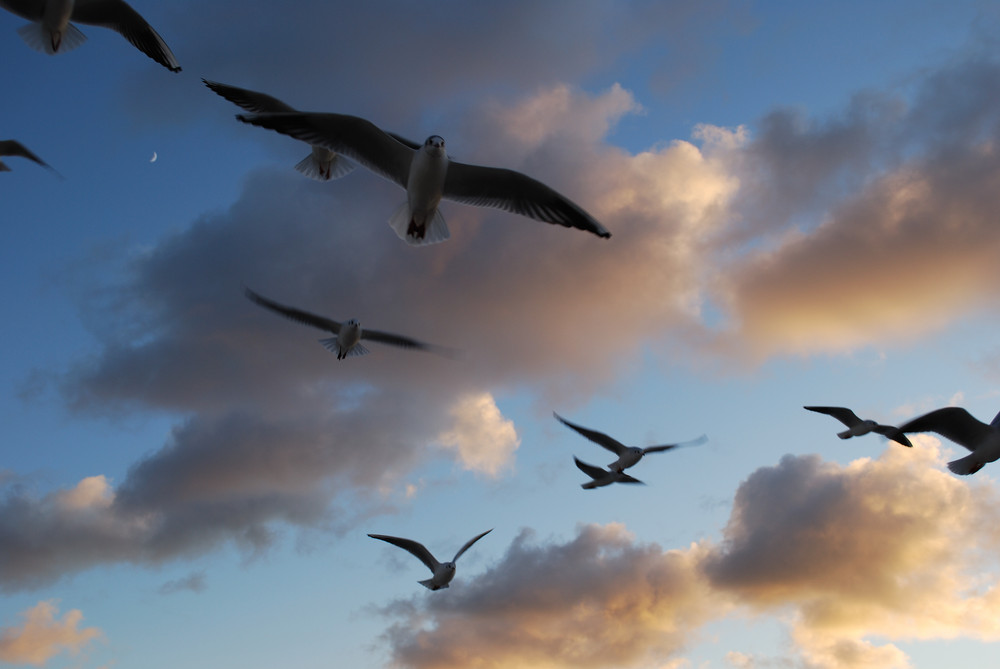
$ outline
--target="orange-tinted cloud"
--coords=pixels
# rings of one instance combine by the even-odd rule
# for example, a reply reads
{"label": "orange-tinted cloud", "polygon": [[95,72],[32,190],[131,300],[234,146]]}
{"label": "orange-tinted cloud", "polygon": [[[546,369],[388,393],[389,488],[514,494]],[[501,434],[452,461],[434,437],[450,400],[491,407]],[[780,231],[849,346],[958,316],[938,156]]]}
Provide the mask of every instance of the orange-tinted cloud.
{"label": "orange-tinted cloud", "polygon": [[54,602],[44,601],[21,614],[24,620],[23,625],[0,629],[0,661],[13,664],[27,664],[42,666],[51,658],[63,652],[77,653],[88,643],[103,636],[98,628],[78,628],[84,616],[79,610],[74,609],[65,613],[61,620],[57,619],[58,609]]}

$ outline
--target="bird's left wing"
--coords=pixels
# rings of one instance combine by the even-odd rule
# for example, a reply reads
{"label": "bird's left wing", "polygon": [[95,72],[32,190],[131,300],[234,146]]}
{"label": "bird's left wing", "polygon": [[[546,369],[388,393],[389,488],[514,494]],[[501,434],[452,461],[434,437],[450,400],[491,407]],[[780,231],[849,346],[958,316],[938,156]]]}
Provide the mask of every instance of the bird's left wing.
{"label": "bird's left wing", "polygon": [[804,406],[803,408],[814,412],[821,413],[834,417],[848,427],[852,427],[862,421],[851,409],[843,407],[815,406]]}
{"label": "bird's left wing", "polygon": [[455,555],[452,562],[456,562],[463,553],[475,543],[480,539],[487,534],[492,531],[493,528],[490,529],[476,536],[467,542]]}
{"label": "bird's left wing", "polygon": [[410,349],[428,350],[434,350],[433,346],[405,336],[364,328],[362,328],[361,338],[382,343]]}
{"label": "bird's left wing", "polygon": [[904,433],[919,432],[935,432],[970,450],[974,450],[991,432],[991,428],[974,417],[961,407],[946,407],[932,411],[899,426],[899,430]]}
{"label": "bird's left wing", "polygon": [[608,238],[612,235],[606,228],[575,203],[539,181],[513,170],[472,165],[450,161],[443,188],[443,198],[472,205],[496,208],[544,222],[587,231],[603,238]]}
{"label": "bird's left wing", "polygon": [[75,0],[70,21],[109,28],[121,34],[134,46],[149,57],[173,72],[180,72],[181,68],[175,57],[163,39],[142,16],[123,0]]}
{"label": "bird's left wing", "polygon": [[295,112],[296,110],[282,101],[269,95],[208,80],[203,78],[203,83],[211,90],[227,100],[250,112],[259,113],[290,112]]}
{"label": "bird's left wing", "polygon": [[659,445],[643,448],[643,453],[650,453],[664,451],[679,447],[683,447],[701,445],[707,441],[707,435],[702,435],[695,439],[684,442],[680,442],[672,444]]}
{"label": "bird's left wing", "polygon": [[409,539],[385,535],[368,534],[369,537],[381,540],[406,550],[419,559],[433,572],[435,572],[440,563],[434,557],[423,545],[418,542]]}
{"label": "bird's left wing", "polygon": [[556,419],[568,427],[572,429],[588,439],[614,453],[620,455],[627,450],[626,446],[604,433],[586,428],[566,420],[557,414],[553,413]]}
{"label": "bird's left wing", "polygon": [[292,320],[338,334],[340,330],[341,324],[334,320],[319,316],[310,312],[287,306],[271,300],[258,294],[249,288],[243,287],[247,298],[259,305],[282,315]]}
{"label": "bird's left wing", "polygon": [[873,431],[907,447],[912,447],[912,443],[899,428],[887,425],[878,425],[872,429]]}

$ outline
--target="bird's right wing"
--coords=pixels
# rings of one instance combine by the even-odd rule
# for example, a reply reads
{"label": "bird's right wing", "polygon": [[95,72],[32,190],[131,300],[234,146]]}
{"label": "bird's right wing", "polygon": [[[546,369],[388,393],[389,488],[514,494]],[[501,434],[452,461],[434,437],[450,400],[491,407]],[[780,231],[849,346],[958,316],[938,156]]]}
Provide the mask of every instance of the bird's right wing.
{"label": "bird's right wing", "polygon": [[961,407],[946,407],[931,412],[910,421],[899,426],[899,431],[904,433],[919,432],[935,432],[968,449],[972,450],[991,433],[991,428],[974,417]]}
{"label": "bird's right wing", "polygon": [[616,482],[630,484],[638,484],[645,485],[643,482],[633,477],[622,472],[616,480]]}
{"label": "bird's right wing", "polygon": [[463,553],[475,543],[480,539],[487,534],[492,531],[493,528],[478,535],[467,542],[455,555],[452,562],[456,562]]}
{"label": "bird's right wing", "polygon": [[249,288],[244,286],[244,291],[247,298],[261,306],[284,316],[292,320],[338,334],[341,326],[339,322],[302,310],[284,305],[273,301],[258,294]]}
{"label": "bird's right wing", "polygon": [[707,435],[701,435],[700,437],[685,442],[681,442],[670,444],[659,445],[647,447],[642,449],[644,453],[650,453],[664,451],[680,447],[695,446],[703,444],[707,441]]}
{"label": "bird's right wing", "polygon": [[582,427],[566,420],[554,412],[554,417],[562,423],[588,439],[620,456],[628,448],[608,435],[598,431]]}
{"label": "bird's right wing", "polygon": [[435,572],[440,563],[434,557],[423,545],[418,542],[409,539],[384,535],[368,534],[369,537],[384,541],[403,549],[407,551],[419,559],[433,572]]}
{"label": "bird's right wing", "polygon": [[75,0],[70,21],[109,28],[121,34],[134,46],[149,57],[173,72],[180,72],[181,68],[175,57],[163,39],[141,15],[123,0]]}
{"label": "bird's right wing", "polygon": [[848,427],[852,427],[862,421],[851,409],[842,407],[814,406],[805,406],[802,408],[812,411],[832,416]]}
{"label": "bird's right wing", "polygon": [[603,468],[580,461],[578,458],[574,457],[574,461],[578,469],[579,469],[593,479],[597,479],[602,478],[610,472]]}
{"label": "bird's right wing", "polygon": [[0,142],[0,156],[8,156],[23,157],[33,161],[47,168],[51,169],[51,167],[36,155],[19,142],[15,140],[4,140]]}
{"label": "bird's right wing", "polygon": [[202,78],[203,83],[214,92],[229,101],[250,112],[257,113],[296,112],[295,109],[278,99],[266,94],[223,84]]}
{"label": "bird's right wing", "polygon": [[367,120],[354,116],[326,113],[294,112],[259,114],[238,114],[237,119],[245,123],[273,130],[306,142],[314,146],[320,146],[349,157],[377,174],[406,189],[414,150],[392,137]]}

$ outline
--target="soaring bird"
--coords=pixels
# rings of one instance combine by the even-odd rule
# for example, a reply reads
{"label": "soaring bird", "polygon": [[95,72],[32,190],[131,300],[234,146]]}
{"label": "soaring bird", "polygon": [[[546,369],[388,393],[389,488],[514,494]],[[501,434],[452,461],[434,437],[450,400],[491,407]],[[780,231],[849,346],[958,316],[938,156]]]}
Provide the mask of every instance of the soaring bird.
{"label": "soaring bird", "polygon": [[455,575],[456,563],[460,556],[476,542],[492,530],[492,528],[469,540],[455,555],[451,561],[441,563],[431,554],[427,548],[418,542],[409,539],[384,535],[368,534],[369,537],[385,541],[409,552],[423,562],[433,573],[432,578],[418,582],[432,591],[447,588]]}
{"label": "soaring bird", "polygon": [[419,149],[412,149],[361,117],[337,114],[288,112],[278,113],[236,115],[240,121],[270,129],[347,156],[379,175],[406,189],[408,198],[391,217],[389,223],[398,236],[412,245],[430,244],[448,239],[450,234],[438,207],[442,198],[477,206],[498,208],[545,222],[588,231],[603,238],[609,238],[611,233],[580,207],[548,186],[521,173],[507,169],[471,165],[449,160],[443,137],[431,135]]}
{"label": "soaring bird", "polygon": [[934,432],[962,446],[971,451],[970,455],[949,462],[947,466],[954,474],[969,475],[978,471],[987,463],[1000,459],[1000,412],[988,426],[975,418],[964,409],[957,407],[946,407],[928,413],[899,426],[899,430],[906,433],[921,432]]}
{"label": "soaring bird", "polygon": [[[13,156],[26,158],[48,169],[54,173],[59,174],[53,168],[19,142],[12,139],[0,141],[0,157],[5,156]],[[0,161],[0,172],[12,170],[1,160]]]}
{"label": "soaring bird", "polygon": [[[318,181],[326,181],[340,178],[354,170],[355,165],[335,152],[318,145],[312,145],[312,152],[296,165],[295,169],[306,176]],[[297,112],[294,108],[279,100],[266,94],[210,81],[203,78],[203,83],[214,92],[247,111],[254,113],[268,113]],[[421,145],[393,133],[387,133],[396,140],[416,150]]]}
{"label": "soaring bird", "polygon": [[336,354],[338,360],[368,354],[369,350],[359,342],[363,339],[410,349],[445,352],[443,348],[437,347],[403,336],[370,329],[363,329],[359,321],[352,319],[343,323],[273,301],[245,287],[245,295],[252,301],[261,306],[298,322],[316,327],[334,333],[335,337],[318,340],[326,349]]}
{"label": "soaring bird", "polygon": [[142,16],[123,0],[0,0],[0,6],[32,23],[18,29],[18,33],[27,44],[34,49],[51,55],[72,50],[84,42],[87,38],[70,22],[106,27],[118,32],[143,53],[173,72],[180,72],[181,68],[173,54],[162,38],[146,21]]}
{"label": "soaring bird", "polygon": [[842,407],[812,406],[803,406],[808,410],[832,416],[845,425],[849,429],[836,433],[842,439],[864,435],[874,431],[907,447],[912,447],[912,444],[899,428],[893,426],[880,424],[873,420],[869,419],[862,420],[850,409]]}
{"label": "soaring bird", "polygon": [[620,457],[608,465],[609,470],[620,472],[638,463],[646,454],[669,450],[677,447],[699,445],[707,441],[707,437],[703,435],[693,440],[677,443],[652,446],[644,448],[636,447],[628,447],[604,433],[577,425],[566,420],[557,414],[553,413],[556,419],[588,439],[613,452]]}
{"label": "soaring bird", "polygon": [[583,489],[592,489],[609,485],[616,483],[643,484],[643,482],[627,474],[620,470],[606,470],[594,465],[586,463],[574,457],[574,461],[579,469],[589,476],[593,480],[580,484]]}

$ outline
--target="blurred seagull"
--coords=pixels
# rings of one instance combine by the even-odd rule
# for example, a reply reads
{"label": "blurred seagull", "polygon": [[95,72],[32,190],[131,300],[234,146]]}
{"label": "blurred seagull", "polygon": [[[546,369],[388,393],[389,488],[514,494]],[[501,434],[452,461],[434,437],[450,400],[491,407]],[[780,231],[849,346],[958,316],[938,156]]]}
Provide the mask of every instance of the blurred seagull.
{"label": "blurred seagull", "polygon": [[[0,157],[7,156],[24,157],[48,169],[58,176],[58,172],[19,142],[12,139],[0,141]],[[9,167],[0,160],[0,172],[7,171],[12,171]]]}
{"label": "blurred seagull", "polygon": [[332,332],[336,337],[318,340],[326,349],[337,354],[337,359],[366,355],[370,351],[359,342],[364,339],[405,348],[444,352],[445,349],[426,344],[410,338],[369,329],[363,329],[357,320],[352,319],[342,323],[295,308],[283,305],[268,299],[245,287],[245,295],[255,303],[298,322]]}
{"label": "blurred seagull", "polygon": [[409,552],[426,565],[433,573],[432,578],[418,582],[432,591],[447,588],[454,577],[456,568],[455,564],[461,555],[476,542],[492,530],[492,528],[468,541],[455,555],[451,561],[442,563],[438,562],[428,549],[418,542],[408,539],[384,535],[368,534],[369,537],[385,541]]}
{"label": "blurred seagull", "polygon": [[1000,412],[988,426],[975,418],[964,409],[957,407],[946,407],[931,412],[907,422],[899,427],[900,432],[934,432],[972,451],[970,455],[951,461],[947,465],[951,472],[961,475],[971,475],[978,471],[987,463],[1000,459]]}
{"label": "blurred seagull", "polygon": [[[295,165],[295,169],[304,175],[318,181],[328,181],[342,177],[355,170],[355,165],[335,152],[318,145],[313,145],[311,154]],[[297,112],[294,108],[275,98],[266,94],[210,81],[203,78],[203,83],[214,92],[247,111],[255,113]],[[419,148],[419,144],[392,133],[387,133],[393,138],[415,150]]]}
{"label": "blurred seagull", "polygon": [[586,463],[574,457],[574,461],[577,467],[591,478],[592,480],[580,485],[584,489],[592,489],[609,485],[616,483],[645,484],[641,481],[619,470],[606,470],[594,465]]}
{"label": "blurred seagull", "polygon": [[870,419],[862,420],[850,409],[842,407],[810,406],[803,406],[804,409],[832,416],[844,424],[848,429],[836,434],[842,439],[864,435],[874,431],[907,447],[912,447],[912,444],[901,430],[893,426],[880,424]]}
{"label": "blurred seagull", "polygon": [[604,433],[574,424],[553,413],[556,419],[593,442],[613,452],[619,456],[617,460],[608,465],[609,470],[620,472],[638,463],[645,454],[669,450],[678,447],[699,445],[707,442],[707,437],[703,435],[693,440],[678,443],[652,446],[644,448],[626,446]]}
{"label": "blurred seagull", "polygon": [[611,237],[609,232],[580,207],[541,182],[513,170],[471,165],[448,160],[443,137],[431,135],[418,150],[407,146],[364,119],[347,115],[322,113],[237,114],[239,121],[270,129],[347,156],[379,175],[406,189],[407,199],[390,218],[390,225],[399,237],[413,246],[445,241],[451,235],[438,208],[442,198],[477,206],[497,208],[545,222],[588,231],[603,238]]}
{"label": "blurred seagull", "polygon": [[0,7],[33,22],[16,31],[28,45],[34,49],[49,54],[71,51],[87,39],[71,22],[100,26],[115,30],[146,55],[173,72],[180,72],[181,68],[168,46],[142,16],[123,0],[0,0]]}

